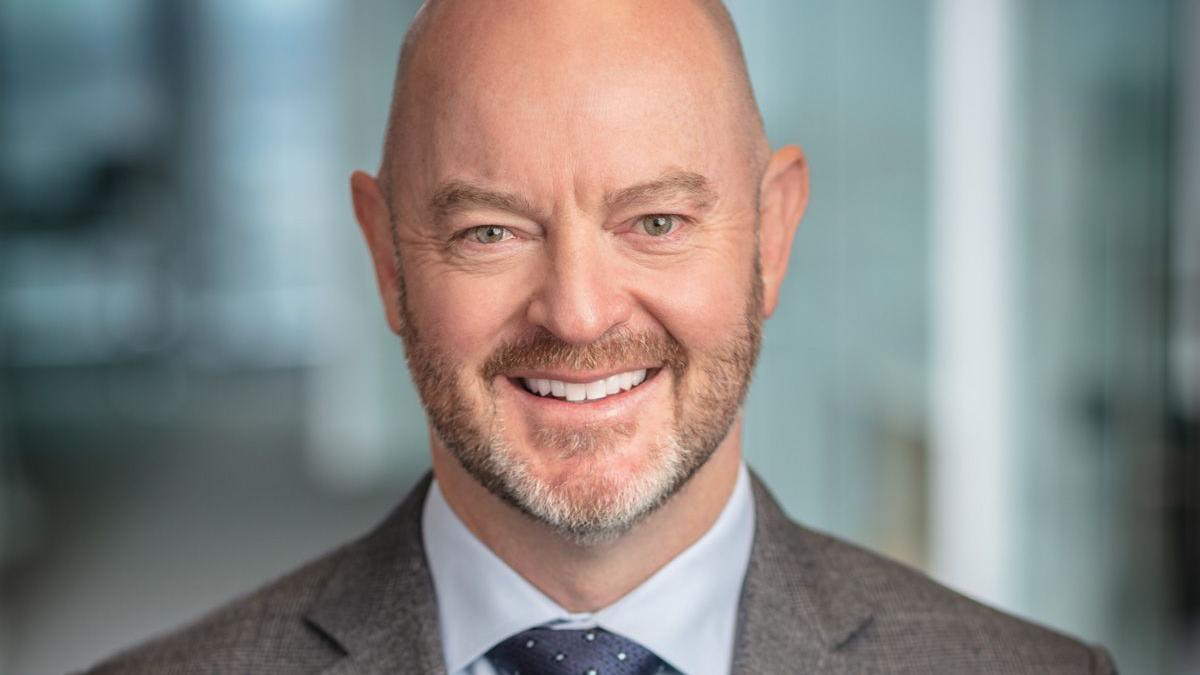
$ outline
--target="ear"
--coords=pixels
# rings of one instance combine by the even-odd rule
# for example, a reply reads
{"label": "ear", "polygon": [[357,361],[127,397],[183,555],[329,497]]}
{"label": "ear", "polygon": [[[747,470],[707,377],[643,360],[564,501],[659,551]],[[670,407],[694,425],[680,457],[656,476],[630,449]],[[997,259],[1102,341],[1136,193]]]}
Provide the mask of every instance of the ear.
{"label": "ear", "polygon": [[787,270],[794,235],[807,206],[809,193],[809,174],[807,162],[801,149],[793,144],[777,150],[770,159],[760,187],[760,254],[764,295],[763,300],[763,318],[771,317],[778,304],[780,289]]}
{"label": "ear", "polygon": [[373,260],[377,283],[382,298],[387,319],[392,331],[399,334],[402,325],[395,244],[392,231],[393,225],[388,206],[377,180],[364,172],[355,170],[350,179],[352,198],[355,215]]}

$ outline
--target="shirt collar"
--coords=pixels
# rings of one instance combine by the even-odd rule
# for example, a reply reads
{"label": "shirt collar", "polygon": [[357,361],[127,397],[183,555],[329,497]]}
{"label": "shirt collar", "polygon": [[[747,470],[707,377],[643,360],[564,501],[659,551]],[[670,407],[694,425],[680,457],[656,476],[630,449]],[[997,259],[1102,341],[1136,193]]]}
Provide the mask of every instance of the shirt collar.
{"label": "shirt collar", "polygon": [[639,586],[613,604],[594,613],[572,614],[536,589],[476,538],[448,506],[435,480],[430,488],[423,511],[423,538],[436,593],[445,664],[449,673],[458,673],[484,655],[494,644],[520,631],[539,625],[599,626],[639,642],[684,673],[726,672],[731,661],[741,585],[748,565],[754,529],[753,499],[746,467],[741,464],[733,492],[712,527],[703,536]]}

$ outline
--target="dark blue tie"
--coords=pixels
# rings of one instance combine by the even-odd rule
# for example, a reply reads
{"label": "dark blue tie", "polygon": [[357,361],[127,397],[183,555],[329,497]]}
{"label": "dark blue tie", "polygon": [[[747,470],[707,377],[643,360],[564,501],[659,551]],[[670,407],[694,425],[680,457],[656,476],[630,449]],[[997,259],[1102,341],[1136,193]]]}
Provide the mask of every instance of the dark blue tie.
{"label": "dark blue tie", "polygon": [[623,637],[599,628],[557,630],[544,627],[538,627],[521,632],[497,644],[486,655],[498,672],[504,675],[653,675],[665,671],[666,665],[659,657],[640,645]]}

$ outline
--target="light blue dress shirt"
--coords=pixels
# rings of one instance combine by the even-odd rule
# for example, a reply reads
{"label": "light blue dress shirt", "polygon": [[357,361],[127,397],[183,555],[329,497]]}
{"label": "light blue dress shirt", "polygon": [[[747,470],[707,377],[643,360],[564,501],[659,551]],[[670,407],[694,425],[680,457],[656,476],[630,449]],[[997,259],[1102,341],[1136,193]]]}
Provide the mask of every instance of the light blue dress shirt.
{"label": "light blue dress shirt", "polygon": [[743,463],[730,498],[708,532],[635,589],[608,607],[589,613],[570,613],[522,578],[473,535],[447,504],[435,480],[430,487],[423,510],[423,539],[437,597],[444,660],[450,675],[496,675],[485,653],[504,638],[533,627],[574,628],[600,627],[643,644],[682,674],[691,675],[725,675],[730,670],[741,586],[749,562],[754,526],[754,507],[747,469]]}

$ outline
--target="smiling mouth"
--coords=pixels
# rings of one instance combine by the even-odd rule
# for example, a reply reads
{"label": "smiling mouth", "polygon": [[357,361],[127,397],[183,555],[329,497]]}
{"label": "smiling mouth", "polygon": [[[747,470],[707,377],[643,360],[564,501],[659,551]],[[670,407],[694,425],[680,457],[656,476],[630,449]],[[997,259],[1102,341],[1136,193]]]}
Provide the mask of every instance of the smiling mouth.
{"label": "smiling mouth", "polygon": [[631,370],[588,383],[581,383],[539,378],[514,378],[525,390],[534,395],[575,403],[581,403],[600,400],[634,389],[654,375],[658,368]]}

